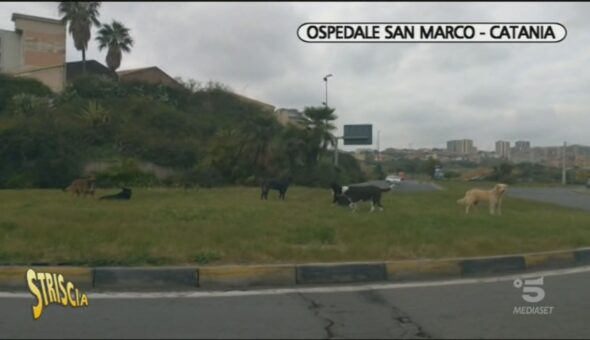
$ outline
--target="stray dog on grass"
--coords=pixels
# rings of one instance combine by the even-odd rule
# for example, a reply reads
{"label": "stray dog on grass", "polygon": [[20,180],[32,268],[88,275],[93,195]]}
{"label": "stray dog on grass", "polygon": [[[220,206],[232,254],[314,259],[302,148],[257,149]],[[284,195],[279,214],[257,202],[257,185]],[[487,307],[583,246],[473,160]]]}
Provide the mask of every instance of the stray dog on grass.
{"label": "stray dog on grass", "polygon": [[88,194],[94,197],[96,181],[96,177],[93,175],[86,179],[76,179],[66,188],[62,191],[70,191],[74,195],[78,197],[82,194],[84,198]]}
{"label": "stray dog on grass", "polygon": [[132,190],[128,188],[122,188],[121,192],[117,194],[104,196],[99,199],[101,200],[131,200]]}
{"label": "stray dog on grass", "polygon": [[268,193],[271,189],[279,191],[279,199],[285,200],[286,193],[291,182],[293,178],[289,177],[285,179],[276,179],[264,180],[261,185],[261,199],[266,200],[268,199]]}
{"label": "stray dog on grass", "polygon": [[390,188],[384,189],[374,186],[357,186],[353,187],[347,186],[341,186],[336,183],[331,183],[331,187],[333,194],[333,204],[336,203],[340,205],[348,205],[354,212],[356,211],[357,203],[361,201],[371,201],[371,208],[370,212],[374,211],[376,205],[383,212],[383,207],[381,204],[381,194],[390,190]]}
{"label": "stray dog on grass", "polygon": [[461,205],[465,205],[465,213],[469,215],[470,208],[476,206],[480,202],[489,202],[489,210],[491,215],[493,215],[497,212],[500,216],[501,214],[502,198],[506,191],[507,191],[508,185],[504,184],[496,184],[493,189],[489,190],[478,189],[474,189],[468,190],[463,198],[458,200],[457,203]]}

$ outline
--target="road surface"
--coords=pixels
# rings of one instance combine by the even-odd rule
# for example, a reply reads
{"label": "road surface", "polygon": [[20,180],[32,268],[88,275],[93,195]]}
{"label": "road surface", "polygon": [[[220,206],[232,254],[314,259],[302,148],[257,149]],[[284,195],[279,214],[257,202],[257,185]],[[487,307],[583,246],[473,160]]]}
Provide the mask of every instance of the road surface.
{"label": "road surface", "polygon": [[[134,293],[89,293],[89,307],[78,309],[50,305],[37,322],[32,319],[31,307],[35,300],[27,293],[0,293],[0,338],[113,338],[291,338],[590,338],[590,266],[571,270],[529,274],[533,277],[544,276],[544,300],[535,304],[524,301],[522,288],[514,287],[514,279],[521,276],[410,284],[388,284],[361,286],[321,287],[234,292]],[[521,306],[551,307],[552,315],[514,315],[514,308]]]}
{"label": "road surface", "polygon": [[[396,185],[392,192],[426,192],[439,190],[438,186],[432,183],[415,181],[416,180],[406,180]],[[358,186],[371,185],[383,188],[389,188],[390,184],[383,180],[377,180],[373,181],[370,181],[353,185],[354,186]]]}
{"label": "road surface", "polygon": [[575,191],[573,188],[509,188],[508,195],[512,197],[521,198],[543,202],[550,203],[567,207],[580,209],[590,211],[590,194]]}

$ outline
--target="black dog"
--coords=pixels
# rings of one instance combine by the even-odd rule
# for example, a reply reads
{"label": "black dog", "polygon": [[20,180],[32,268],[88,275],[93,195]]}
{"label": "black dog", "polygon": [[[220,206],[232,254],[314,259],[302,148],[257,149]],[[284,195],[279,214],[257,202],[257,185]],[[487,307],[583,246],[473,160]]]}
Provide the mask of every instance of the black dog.
{"label": "black dog", "polygon": [[117,194],[104,196],[99,199],[101,200],[131,200],[132,190],[128,188],[122,188],[121,192]]}
{"label": "black dog", "polygon": [[285,201],[285,196],[292,180],[291,176],[286,179],[272,179],[263,181],[261,187],[261,199],[268,200],[268,193],[271,189],[279,191],[279,198]]}
{"label": "black dog", "polygon": [[356,212],[356,204],[361,201],[371,201],[371,212],[373,212],[376,205],[383,212],[383,207],[381,204],[381,194],[390,190],[391,189],[384,189],[374,186],[341,186],[336,183],[332,183],[331,187],[333,194],[333,204],[336,203],[340,205],[347,205]]}

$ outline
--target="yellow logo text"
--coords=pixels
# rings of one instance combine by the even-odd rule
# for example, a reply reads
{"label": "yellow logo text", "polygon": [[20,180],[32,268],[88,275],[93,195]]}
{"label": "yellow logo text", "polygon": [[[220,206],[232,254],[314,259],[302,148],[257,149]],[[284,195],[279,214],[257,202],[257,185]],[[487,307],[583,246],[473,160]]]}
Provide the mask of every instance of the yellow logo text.
{"label": "yellow logo text", "polygon": [[37,304],[32,307],[34,320],[40,319],[44,308],[51,304],[58,304],[65,307],[70,306],[74,308],[88,306],[88,299],[86,294],[81,294],[80,290],[76,288],[72,282],[66,282],[62,274],[35,272],[32,268],[26,271],[26,278],[29,289],[31,293],[37,300]]}

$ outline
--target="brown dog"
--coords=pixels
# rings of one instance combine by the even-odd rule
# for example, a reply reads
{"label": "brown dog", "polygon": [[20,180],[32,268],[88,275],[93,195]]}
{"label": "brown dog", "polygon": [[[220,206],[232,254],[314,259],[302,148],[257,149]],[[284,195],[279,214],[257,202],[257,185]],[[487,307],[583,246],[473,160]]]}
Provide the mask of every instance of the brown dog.
{"label": "brown dog", "polygon": [[63,190],[66,191],[70,191],[74,196],[75,194],[78,198],[81,194],[85,197],[88,193],[89,194],[94,197],[95,189],[96,177],[93,175],[86,179],[77,179],[72,182],[68,187]]}
{"label": "brown dog", "polygon": [[458,200],[457,203],[466,206],[465,214],[469,214],[470,208],[476,205],[480,202],[485,202],[486,200],[489,204],[490,214],[494,215],[497,211],[500,216],[501,213],[502,198],[506,191],[507,191],[508,185],[504,184],[496,184],[493,189],[489,190],[476,189],[472,189],[467,191],[464,198]]}

